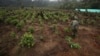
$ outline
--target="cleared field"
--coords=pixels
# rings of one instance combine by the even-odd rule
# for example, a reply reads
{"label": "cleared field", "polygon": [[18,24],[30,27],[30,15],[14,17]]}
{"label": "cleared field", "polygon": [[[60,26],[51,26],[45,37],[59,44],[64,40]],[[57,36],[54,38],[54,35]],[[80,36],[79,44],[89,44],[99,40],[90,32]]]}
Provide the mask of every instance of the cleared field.
{"label": "cleared field", "polygon": [[44,9],[42,10],[38,9],[34,9],[30,8],[32,9],[0,9],[0,56],[100,56],[100,14],[94,13],[87,13],[75,12],[77,16],[78,15],[80,23],[80,27],[79,28],[77,37],[74,40],[71,36],[70,24],[70,20],[73,18],[71,17],[74,11],[69,10],[63,11],[65,10],[54,10]]}

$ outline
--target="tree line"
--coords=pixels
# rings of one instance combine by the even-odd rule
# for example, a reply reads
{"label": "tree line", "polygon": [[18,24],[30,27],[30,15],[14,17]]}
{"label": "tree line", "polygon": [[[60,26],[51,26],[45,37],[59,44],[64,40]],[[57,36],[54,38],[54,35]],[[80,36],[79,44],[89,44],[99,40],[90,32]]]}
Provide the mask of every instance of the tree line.
{"label": "tree line", "polygon": [[48,0],[33,0],[35,1],[29,0],[0,0],[0,7],[6,7],[11,6],[16,7],[20,6],[18,7],[22,6],[27,7],[43,7],[56,6],[63,9],[67,9],[72,8],[72,9],[77,8],[83,8],[87,9],[85,8],[96,9],[100,9],[100,0],[59,0],[55,2],[51,2]]}

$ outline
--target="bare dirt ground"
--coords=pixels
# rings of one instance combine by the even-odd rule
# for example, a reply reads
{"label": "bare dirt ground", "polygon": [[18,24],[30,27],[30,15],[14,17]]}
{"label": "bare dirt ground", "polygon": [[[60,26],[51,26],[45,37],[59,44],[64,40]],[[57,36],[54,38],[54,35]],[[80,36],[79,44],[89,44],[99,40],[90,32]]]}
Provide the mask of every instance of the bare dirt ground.
{"label": "bare dirt ground", "polygon": [[[68,34],[64,32],[63,28],[66,27],[65,25],[61,26],[63,25],[58,25],[59,34],[56,34],[51,31],[48,25],[44,24],[46,25],[43,25],[43,30],[41,31],[39,30],[39,26],[37,26],[39,25],[35,26],[36,31],[35,29],[35,35],[34,33],[35,37],[36,43],[34,47],[30,48],[21,48],[18,44],[19,39],[17,37],[13,39],[14,38],[9,37],[9,35],[11,31],[15,31],[19,36],[23,33],[21,32],[18,33],[17,30],[15,30],[15,28],[11,26],[4,25],[0,25],[0,37],[1,35],[0,40],[0,56],[100,56],[100,36],[99,38],[100,34],[100,30],[95,28],[95,27],[80,26],[77,37],[74,40],[73,38],[73,42],[79,43],[81,46],[81,48],[79,49],[71,49],[68,44],[66,40],[65,41],[65,36],[69,35]],[[40,34],[44,37],[43,41],[42,42],[39,38]]]}

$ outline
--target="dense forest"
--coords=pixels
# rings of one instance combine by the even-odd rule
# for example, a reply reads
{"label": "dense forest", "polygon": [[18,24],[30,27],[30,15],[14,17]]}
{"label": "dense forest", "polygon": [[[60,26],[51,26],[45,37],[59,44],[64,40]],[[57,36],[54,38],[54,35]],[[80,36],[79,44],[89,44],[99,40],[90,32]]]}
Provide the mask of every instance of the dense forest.
{"label": "dense forest", "polygon": [[100,9],[100,0],[57,0],[57,2],[52,2],[49,0],[0,0],[0,6],[5,7],[9,6],[16,7],[20,6],[27,7],[31,7],[29,6],[34,7],[51,7],[49,6],[54,7],[66,9],[71,8],[89,8],[96,9]]}

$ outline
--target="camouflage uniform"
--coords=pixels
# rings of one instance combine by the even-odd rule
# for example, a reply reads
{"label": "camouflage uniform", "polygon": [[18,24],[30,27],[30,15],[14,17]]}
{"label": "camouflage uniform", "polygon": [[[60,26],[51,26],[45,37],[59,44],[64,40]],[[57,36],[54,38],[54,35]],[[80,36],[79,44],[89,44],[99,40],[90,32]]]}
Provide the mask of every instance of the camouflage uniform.
{"label": "camouflage uniform", "polygon": [[78,19],[77,21],[76,18],[71,22],[71,27],[72,33],[72,37],[76,37],[79,25]]}

